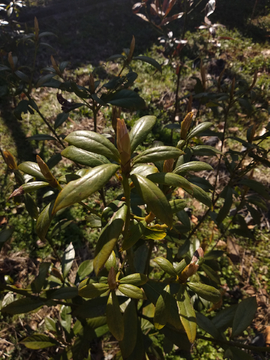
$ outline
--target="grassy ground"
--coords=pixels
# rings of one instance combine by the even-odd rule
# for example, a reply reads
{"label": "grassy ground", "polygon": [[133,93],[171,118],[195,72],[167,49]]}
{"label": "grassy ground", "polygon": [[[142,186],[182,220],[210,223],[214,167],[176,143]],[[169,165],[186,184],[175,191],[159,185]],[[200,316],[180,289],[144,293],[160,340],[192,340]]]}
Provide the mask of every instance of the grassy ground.
{"label": "grassy ground", "polygon": [[[57,61],[69,60],[67,75],[75,79],[83,86],[88,80],[88,73],[97,67],[96,75],[102,80],[106,75],[99,65],[104,65],[108,74],[115,74],[119,65],[102,63],[112,54],[121,53],[123,48],[128,48],[133,34],[136,38],[135,54],[146,54],[154,58],[161,64],[167,62],[154,30],[131,12],[132,1],[75,1],[68,2],[46,3],[45,7],[39,2],[32,2],[32,7],[24,10],[21,15],[27,27],[32,28],[34,15],[38,18],[41,31],[52,31],[57,37],[47,39],[54,50],[41,49],[37,62],[40,68],[50,64],[49,57],[52,52]],[[183,96],[195,86],[192,77],[199,74],[197,59],[202,58],[207,68],[209,84],[216,76],[216,59],[222,60],[227,68],[227,76],[230,81],[236,73],[237,79],[250,84],[256,71],[258,75],[256,86],[260,89],[261,98],[258,104],[263,103],[269,110],[270,86],[269,74],[270,70],[269,38],[270,34],[270,9],[266,1],[256,2],[248,0],[243,8],[243,1],[220,1],[210,21],[226,25],[218,30],[216,42],[208,43],[211,39],[207,30],[200,31],[196,29],[203,21],[203,4],[190,17],[186,36],[190,43],[183,49],[185,62],[179,96]],[[0,229],[9,226],[14,227],[14,232],[11,240],[2,251],[3,258],[12,259],[16,265],[12,272],[6,260],[0,264],[6,275],[10,275],[15,281],[23,282],[23,268],[29,269],[30,277],[34,276],[36,263],[28,262],[28,257],[46,259],[50,256],[50,247],[39,242],[34,229],[34,222],[29,221],[23,205],[7,199],[14,187],[14,179],[0,157]],[[174,100],[176,78],[175,69],[169,66],[164,66],[162,74],[154,72],[150,66],[137,63],[133,69],[140,74],[135,84],[139,92],[146,102],[147,108],[139,112],[127,112],[123,115],[129,124],[144,114],[155,114],[160,124],[153,137],[168,143],[170,139],[170,132],[164,133],[160,129],[174,118],[174,113],[171,104]],[[14,106],[11,100],[1,99],[0,133],[1,148],[10,151],[20,162],[28,160],[35,161],[35,155],[39,154],[46,161],[56,152],[61,151],[52,140],[45,143],[24,140],[28,136],[48,131],[38,115],[25,114],[22,120],[16,119],[12,113]],[[257,232],[256,243],[251,242],[248,251],[245,244],[240,242],[237,255],[241,257],[240,266],[224,264],[223,275],[227,282],[231,280],[231,288],[240,281],[251,295],[265,296],[262,307],[268,303],[267,292],[270,286],[270,274],[268,268],[268,227]],[[61,217],[71,220],[71,225],[55,239],[55,246],[61,251],[72,241],[78,253],[78,262],[84,253],[91,254],[93,244],[98,234],[87,226],[86,213],[79,207],[71,211],[67,210]],[[17,318],[13,327],[11,319],[5,319],[6,323],[1,330],[1,337],[5,339],[0,345],[0,356],[4,358],[22,358],[29,355],[20,352],[16,337],[21,330],[28,332],[26,328],[31,320],[27,317],[21,326]],[[34,97],[51,125],[61,109],[54,90],[45,89],[34,91]],[[72,113],[67,123],[62,126],[59,133],[64,135],[75,129],[93,129],[91,113],[81,109]],[[248,122],[267,120],[270,112],[262,111],[252,119],[244,115],[240,110],[229,118],[230,126],[241,132]],[[99,129],[109,131],[111,110],[107,107],[99,116]],[[32,50],[21,51],[19,60],[27,65]],[[213,349],[206,350],[206,345],[199,343],[196,350],[197,358],[203,359],[202,354]],[[69,162],[62,162],[56,171],[60,173],[73,167]],[[111,200],[117,196],[117,188],[106,189]],[[269,170],[264,170],[257,174],[260,179],[269,178]],[[208,229],[203,229],[200,235],[202,241],[209,236]],[[257,325],[264,326],[268,320],[257,317]],[[100,206],[98,195],[90,200],[96,207]],[[186,104],[182,102],[180,108],[180,117],[186,112]],[[181,23],[172,26],[175,36]],[[201,118],[206,119],[212,116],[206,112]],[[12,335],[8,334],[7,329],[12,329]],[[215,354],[217,359],[224,355]],[[265,312],[261,310],[260,316],[264,316]],[[43,194],[39,193],[40,202]]]}

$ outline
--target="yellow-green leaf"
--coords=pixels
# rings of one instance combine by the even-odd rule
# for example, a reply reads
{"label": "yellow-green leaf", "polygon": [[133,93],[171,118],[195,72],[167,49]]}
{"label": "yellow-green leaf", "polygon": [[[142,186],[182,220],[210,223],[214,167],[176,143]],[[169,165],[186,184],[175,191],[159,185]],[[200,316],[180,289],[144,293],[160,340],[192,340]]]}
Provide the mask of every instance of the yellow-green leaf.
{"label": "yellow-green leaf", "polygon": [[145,297],[144,292],[139,288],[138,287],[131,284],[120,284],[118,287],[119,291],[120,291],[125,295],[131,298],[136,299],[144,299]]}
{"label": "yellow-green leaf", "polygon": [[139,273],[133,273],[135,274],[128,275],[120,279],[119,282],[121,284],[131,284],[136,286],[140,286],[145,284],[148,280],[147,276],[143,274]]}
{"label": "yellow-green leaf", "polygon": [[106,292],[109,288],[108,284],[100,283],[90,283],[85,286],[79,288],[78,293],[81,297],[88,298],[93,298],[98,296]]}
{"label": "yellow-green leaf", "polygon": [[152,260],[164,271],[170,275],[176,277],[177,274],[172,264],[166,259],[162,257],[156,257],[156,258]]}
{"label": "yellow-green leaf", "polygon": [[169,285],[167,285],[164,290],[162,290],[161,294],[160,294],[156,303],[156,306],[154,318],[154,326],[159,330],[163,328],[166,324],[168,320],[168,317],[170,302]]}
{"label": "yellow-green leaf", "polygon": [[178,301],[178,305],[180,313],[180,318],[190,342],[190,343],[194,343],[194,342],[196,338],[196,330],[197,326],[196,321],[196,315],[189,296],[186,290],[184,290],[183,297],[181,301]]}

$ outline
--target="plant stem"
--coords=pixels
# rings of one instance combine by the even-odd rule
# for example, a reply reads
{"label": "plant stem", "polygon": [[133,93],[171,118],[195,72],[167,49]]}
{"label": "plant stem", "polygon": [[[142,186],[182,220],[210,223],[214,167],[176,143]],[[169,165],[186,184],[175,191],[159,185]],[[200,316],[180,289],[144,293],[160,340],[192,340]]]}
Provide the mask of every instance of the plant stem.
{"label": "plant stem", "polygon": [[122,181],[124,193],[125,200],[127,207],[127,214],[126,216],[124,230],[123,235],[124,239],[128,236],[128,232],[129,228],[131,215],[130,210],[130,188],[129,184],[128,177],[127,175],[123,173],[122,175],[123,179]]}
{"label": "plant stem", "polygon": [[262,347],[250,345],[243,344],[239,342],[230,341],[218,339],[215,339],[210,337],[198,335],[197,338],[198,339],[209,341],[220,344],[223,344],[227,346],[232,346],[249,350],[257,352],[266,352],[270,353],[270,348],[268,347]]}
{"label": "plant stem", "polygon": [[[61,139],[57,134],[53,128],[46,119],[37,107],[35,110],[39,115],[50,130],[57,139],[58,141],[65,150],[65,146]],[[28,94],[28,99],[33,101],[32,97]]]}

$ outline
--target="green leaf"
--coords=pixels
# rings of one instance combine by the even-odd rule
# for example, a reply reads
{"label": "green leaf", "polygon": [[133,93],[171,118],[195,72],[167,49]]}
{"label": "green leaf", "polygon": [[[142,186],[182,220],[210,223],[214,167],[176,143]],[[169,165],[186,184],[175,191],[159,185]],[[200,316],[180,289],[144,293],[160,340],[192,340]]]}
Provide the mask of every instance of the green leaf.
{"label": "green leaf", "polygon": [[164,271],[170,275],[176,277],[177,274],[173,266],[170,261],[162,257],[156,257],[156,258],[152,260]]}
{"label": "green leaf", "polygon": [[131,177],[132,180],[138,193],[147,205],[150,211],[151,211],[163,222],[170,227],[172,227],[173,217],[170,205],[167,199],[161,190],[151,181],[145,177],[138,175],[133,174]]}
{"label": "green leaf", "polygon": [[45,134],[37,134],[29,137],[27,137],[27,140],[45,141],[46,140],[53,140],[57,141],[57,139],[52,136]]}
{"label": "green leaf", "polygon": [[211,207],[212,203],[212,200],[207,194],[204,190],[197,186],[193,184],[192,185],[192,190],[190,193],[187,189],[186,191],[195,198],[201,202],[205,205],[209,207]]}
{"label": "green leaf", "polygon": [[190,182],[183,177],[177,174],[173,173],[157,173],[146,176],[148,179],[155,183],[162,184],[175,187],[176,188],[180,187],[187,191],[192,192],[193,186]]}
{"label": "green leaf", "polygon": [[40,77],[37,82],[36,84],[36,88],[40,87],[45,83],[51,80],[51,79],[56,75],[51,73]]}
{"label": "green leaf", "polygon": [[154,319],[154,324],[155,328],[159,330],[163,328],[166,324],[168,320],[168,317],[170,302],[169,285],[167,285],[164,290],[163,289],[157,300],[156,305]]}
{"label": "green leaf", "polygon": [[186,163],[179,166],[174,169],[173,172],[179,175],[184,175],[188,172],[190,171],[197,172],[206,170],[208,171],[213,170],[212,166],[204,162],[200,161],[193,161]]}
{"label": "green leaf", "polygon": [[94,266],[95,273],[98,274],[103,265],[105,264],[111,253],[122,231],[123,226],[125,222],[127,211],[127,206],[124,204],[115,214],[108,225],[104,228],[98,240],[95,251]]}
{"label": "green leaf", "polygon": [[[243,350],[239,349],[240,348],[230,346],[229,349],[231,352],[233,356],[231,359],[234,360],[254,360],[254,356],[253,356],[249,354]],[[224,355],[226,356],[227,354],[227,350]],[[263,359],[260,357],[258,357],[258,359]],[[254,352],[255,354],[255,351]]]}
{"label": "green leaf", "polygon": [[200,283],[194,282],[188,282],[187,284],[190,289],[196,293],[202,298],[214,303],[218,302],[221,298],[221,295],[219,290],[211,286]]}
{"label": "green leaf", "polygon": [[238,304],[233,321],[232,332],[231,336],[234,337],[239,335],[249,326],[253,319],[257,310],[257,304],[256,297],[253,297],[245,299],[240,303]]}
{"label": "green leaf", "polygon": [[196,315],[197,323],[199,327],[211,335],[214,339],[218,339],[222,338],[220,331],[217,328],[210,319],[199,312],[197,312]]}
{"label": "green leaf", "polygon": [[73,221],[74,220],[62,219],[56,223],[53,229],[48,237],[50,239],[51,239],[57,235],[62,231],[68,227]]}
{"label": "green leaf", "polygon": [[220,209],[216,219],[216,222],[218,225],[221,224],[228,214],[231,208],[233,201],[233,191],[231,187],[225,187],[226,194],[224,203],[222,208]]}
{"label": "green leaf", "polygon": [[144,292],[139,288],[138,287],[131,284],[130,284],[123,283],[118,286],[119,291],[121,292],[128,297],[139,300],[140,299],[144,299],[145,297]]}
{"label": "green leaf", "polygon": [[179,309],[180,313],[180,318],[185,330],[189,340],[191,344],[195,342],[196,336],[196,331],[197,327],[196,320],[196,315],[192,305],[191,302],[190,298],[186,290],[184,290],[183,296],[183,300],[177,302],[178,304]]}
{"label": "green leaf", "polygon": [[221,283],[220,282],[220,280],[218,274],[210,267],[204,263],[203,262],[201,266],[200,266],[202,269],[206,274],[209,278],[217,284]]}
{"label": "green leaf", "polygon": [[212,126],[212,123],[210,122],[203,122],[205,123],[201,123],[191,130],[187,136],[186,141],[188,141],[194,137],[199,135],[199,134],[207,129]]}
{"label": "green leaf", "polygon": [[19,79],[29,84],[30,84],[30,77],[29,79],[28,75],[24,74],[22,71],[18,70],[16,70],[15,73]]}
{"label": "green leaf", "polygon": [[45,324],[45,329],[50,332],[57,332],[57,330],[56,321],[51,318],[48,316],[46,316],[44,320]]}
{"label": "green leaf", "polygon": [[36,226],[36,230],[37,234],[42,241],[44,241],[49,228],[53,217],[52,212],[54,206],[54,202],[51,202],[46,206],[40,214],[37,220]]}
{"label": "green leaf", "polygon": [[37,206],[34,200],[30,194],[24,194],[24,201],[26,209],[29,214],[32,218],[36,220],[37,219],[39,215]]}
{"label": "green leaf", "polygon": [[222,152],[211,146],[207,145],[198,145],[191,148],[192,154],[195,156],[213,156],[217,154],[222,154]]}
{"label": "green leaf", "polygon": [[8,228],[10,229],[5,229],[0,232],[0,251],[1,249],[4,244],[11,236],[14,230],[13,228]]}
{"label": "green leaf", "polygon": [[87,278],[87,280],[82,282],[79,286],[79,288],[78,292],[79,296],[86,298],[94,298],[99,296],[109,290],[109,288],[108,284],[100,283],[88,283],[87,285],[88,280]]}
{"label": "green leaf", "polygon": [[149,279],[149,281],[141,287],[144,289],[147,299],[154,304],[156,304],[158,298],[163,290],[165,286],[165,284]]}
{"label": "green leaf", "polygon": [[18,169],[25,173],[30,175],[34,177],[35,178],[42,179],[40,180],[46,181],[46,179],[41,172],[39,167],[38,164],[30,161],[29,161],[21,163],[18,167]]}
{"label": "green leaf", "polygon": [[71,328],[71,322],[72,318],[71,313],[71,307],[69,306],[62,305],[60,309],[59,316],[59,320],[62,326],[66,331],[69,335],[70,334]]}
{"label": "green leaf", "polygon": [[67,207],[76,203],[88,197],[93,193],[101,188],[115,173],[120,166],[113,164],[104,164],[96,167],[90,170],[87,174],[83,176],[79,179],[69,182],[62,190],[56,198],[53,213],[54,214],[61,209]]}
{"label": "green leaf", "polygon": [[64,278],[66,278],[72,266],[73,262],[75,258],[75,251],[72,243],[70,243],[67,248],[66,248],[62,258],[62,273]]}
{"label": "green leaf", "polygon": [[93,260],[86,260],[82,262],[79,267],[77,273],[80,279],[82,279],[87,276],[88,276],[92,273],[93,269]]}
{"label": "green leaf", "polygon": [[25,339],[20,341],[20,344],[22,344],[26,346],[27,348],[35,350],[39,349],[43,349],[54,346],[59,346],[60,344],[57,340],[53,338],[43,334],[39,334],[37,333],[33,335],[25,338]]}
{"label": "green leaf", "polygon": [[264,198],[268,200],[270,199],[270,196],[267,189],[262,183],[255,180],[249,179],[241,179],[240,184],[244,185],[250,188],[259,194]]}
{"label": "green leaf", "polygon": [[2,308],[1,311],[4,312],[14,315],[16,314],[20,314],[27,313],[36,309],[44,305],[45,305],[45,301],[41,299],[26,298],[22,298],[20,299],[15,301]]}
{"label": "green leaf", "polygon": [[138,56],[131,58],[134,60],[139,60],[143,62],[147,63],[155,67],[158,71],[162,72],[162,68],[160,64],[155,60],[147,56]]}
{"label": "green leaf", "polygon": [[144,360],[145,358],[145,347],[144,343],[145,339],[143,332],[142,334],[141,325],[139,320],[137,317],[137,329],[136,344],[131,354],[128,358],[128,360]]}
{"label": "green leaf", "polygon": [[49,186],[49,183],[42,181],[34,181],[27,183],[23,184],[17,189],[15,191],[13,197],[14,196],[18,195],[15,192],[18,192],[20,195],[20,191],[21,189],[22,193],[29,193],[37,190],[41,188]]}
{"label": "green leaf", "polygon": [[184,330],[181,330],[175,329],[170,326],[166,325],[163,329],[160,330],[160,333],[165,335],[166,337],[167,338],[182,350],[184,350],[190,352],[190,343]]}
{"label": "green leaf", "polygon": [[110,56],[107,60],[107,61],[111,61],[121,59],[125,59],[125,56],[121,54],[117,54]]}
{"label": "green leaf", "polygon": [[85,165],[91,167],[95,167],[99,165],[105,164],[109,164],[110,163],[108,159],[104,156],[91,152],[78,148],[72,145],[73,146],[69,146],[62,151],[61,155],[77,163]]}
{"label": "green leaf", "polygon": [[174,159],[185,153],[183,151],[175,147],[169,146],[159,146],[157,147],[153,147],[148,149],[144,151],[133,159],[133,164],[143,163],[154,162],[169,159]]}
{"label": "green leaf", "polygon": [[91,228],[101,228],[102,226],[102,224],[101,217],[97,215],[92,213],[91,215],[90,213],[90,215],[85,218],[87,219],[85,219],[87,223],[88,223]]}
{"label": "green leaf", "polygon": [[178,306],[175,298],[173,295],[169,294],[168,312],[167,313],[168,316],[167,323],[171,325],[176,329],[180,329],[183,330],[183,326],[180,320],[180,318]]}
{"label": "green leaf", "polygon": [[131,151],[131,155],[133,152],[137,147],[139,145],[143,143],[147,136],[151,131],[156,122],[156,118],[157,117],[148,115],[143,117],[136,121],[131,130],[129,134],[130,138]]}
{"label": "green leaf", "polygon": [[145,103],[143,99],[138,95],[138,93],[128,89],[123,89],[118,91],[109,97],[104,97],[104,101],[112,105],[125,108],[129,108],[133,109],[133,108],[137,109],[141,109],[145,107]]}
{"label": "green leaf", "polygon": [[42,262],[39,267],[39,273],[35,280],[32,282],[31,286],[33,290],[33,292],[38,293],[40,292],[45,282],[48,272],[49,269],[51,265],[51,263],[47,262]]}
{"label": "green leaf", "polygon": [[124,337],[124,320],[120,309],[118,300],[115,294],[115,292],[110,292],[106,308],[106,312],[107,322],[109,329],[112,334],[118,341],[122,341]]}
{"label": "green leaf", "polygon": [[48,290],[46,293],[48,298],[53,299],[71,299],[76,297],[77,295],[78,297],[78,291],[77,287],[66,286],[66,287],[59,288],[55,290]]}
{"label": "green leaf", "polygon": [[81,131],[76,131],[68,135],[65,139],[68,143],[77,147],[85,150],[91,152],[110,158],[118,162],[120,161],[120,155],[116,147],[104,136],[94,132],[90,131],[86,131],[80,130]]}
{"label": "green leaf", "polygon": [[238,305],[231,305],[231,306],[222,310],[218,312],[212,320],[212,322],[216,327],[217,328],[222,330],[220,331],[225,331],[228,327],[232,327],[233,319]]}
{"label": "green leaf", "polygon": [[172,213],[176,213],[182,210],[184,210],[184,209],[187,205],[187,204],[186,200],[180,199],[174,199],[169,202],[172,212]]}
{"label": "green leaf", "polygon": [[124,336],[123,340],[119,343],[122,355],[125,359],[129,357],[134,349],[136,344],[137,336],[137,327],[138,323],[137,318],[137,311],[136,307],[135,302],[131,300],[126,308],[124,315]]}
{"label": "green leaf", "polygon": [[219,250],[212,250],[210,251],[205,254],[204,255],[204,260],[215,260],[222,256],[223,256],[224,252],[225,251]]}
{"label": "green leaf", "polygon": [[145,221],[141,221],[131,226],[129,232],[128,236],[125,238],[124,239],[122,245],[122,250],[127,250],[133,246],[141,237],[142,239],[144,232],[145,234],[147,224]]}
{"label": "green leaf", "polygon": [[58,114],[55,120],[54,127],[54,129],[56,129],[60,126],[68,119],[69,115],[68,113],[63,112],[59,114]]}

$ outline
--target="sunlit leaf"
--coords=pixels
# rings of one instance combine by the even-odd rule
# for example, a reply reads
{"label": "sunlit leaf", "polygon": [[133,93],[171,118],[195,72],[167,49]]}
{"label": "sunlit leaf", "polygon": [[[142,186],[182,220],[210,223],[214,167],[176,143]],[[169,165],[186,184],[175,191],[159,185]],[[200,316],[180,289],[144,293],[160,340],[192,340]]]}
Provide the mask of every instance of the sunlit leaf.
{"label": "sunlit leaf", "polygon": [[81,149],[72,145],[73,146],[69,146],[62,151],[61,155],[79,164],[82,164],[91,167],[95,167],[99,165],[105,164],[109,164],[110,163],[108,159],[104,156],[91,152]]}
{"label": "sunlit leaf", "polygon": [[129,134],[131,146],[131,154],[135,150],[137,146],[143,142],[151,131],[156,122],[156,117],[154,116],[149,116],[149,115],[143,117],[136,121],[131,130]]}
{"label": "sunlit leaf", "polygon": [[144,292],[139,288],[138,287],[131,284],[121,283],[118,287],[119,291],[121,292],[128,297],[139,300],[140,299],[144,299],[145,297]]}
{"label": "sunlit leaf", "polygon": [[53,205],[54,207],[54,202],[51,202],[46,206],[40,214],[37,220],[36,227],[36,232],[40,239],[44,241],[49,228],[51,222],[53,217],[52,213]]}
{"label": "sunlit leaf", "polygon": [[131,177],[137,191],[148,207],[157,217],[167,225],[171,227],[173,219],[170,205],[167,199],[163,193],[153,182],[146,178],[140,175],[134,174]]}
{"label": "sunlit leaf", "polygon": [[54,346],[59,346],[60,344],[55,338],[42,334],[35,333],[34,335],[27,337],[19,342],[27,347],[27,348],[35,350],[39,349],[43,349]]}
{"label": "sunlit leaf", "polygon": [[184,153],[183,151],[175,147],[169,146],[159,146],[157,147],[153,147],[148,149],[144,151],[133,159],[133,164],[144,163],[151,162],[156,163],[154,162],[164,160],[168,159],[177,158]]}
{"label": "sunlit leaf", "polygon": [[118,162],[120,161],[120,155],[116,147],[104,136],[94,132],[90,131],[86,131],[80,130],[81,131],[76,131],[68,135],[65,139],[68,143],[77,147],[85,150],[91,152],[110,158]]}
{"label": "sunlit leaf", "polygon": [[114,164],[103,164],[105,165],[100,165],[92,169],[85,175],[80,178],[80,179],[69,182],[62,190],[59,194],[55,201],[53,212],[54,214],[61,209],[74,204],[88,197],[93,193],[98,190],[114,175],[117,170],[119,166]]}
{"label": "sunlit leaf", "polygon": [[95,251],[94,266],[95,273],[98,274],[103,265],[105,264],[111,253],[122,231],[124,224],[126,216],[127,210],[127,206],[123,205],[115,214],[111,221],[103,230],[98,240]]}
{"label": "sunlit leaf", "polygon": [[62,258],[62,273],[64,278],[66,278],[72,266],[72,264],[75,258],[75,251],[72,243],[70,243],[67,248],[66,248]]}
{"label": "sunlit leaf", "polygon": [[154,323],[155,327],[159,330],[163,328],[166,324],[168,320],[168,315],[170,303],[169,292],[169,285],[167,285],[164,290],[163,289],[157,300],[156,305],[154,319]]}
{"label": "sunlit leaf", "polygon": [[217,289],[211,286],[205,284],[192,282],[188,282],[187,284],[190,289],[196,293],[202,298],[212,302],[215,303],[219,301],[221,297],[220,291]]}
{"label": "sunlit leaf", "polygon": [[152,260],[164,271],[170,275],[172,276],[176,276],[177,274],[171,262],[166,259],[162,257],[156,257],[156,258]]}
{"label": "sunlit leaf", "polygon": [[196,315],[193,307],[191,303],[191,300],[186,290],[184,290],[183,297],[184,298],[180,300],[182,301],[178,301],[178,305],[180,313],[180,318],[183,325],[187,334],[190,343],[194,342],[196,338],[196,330],[197,326],[196,321]]}

